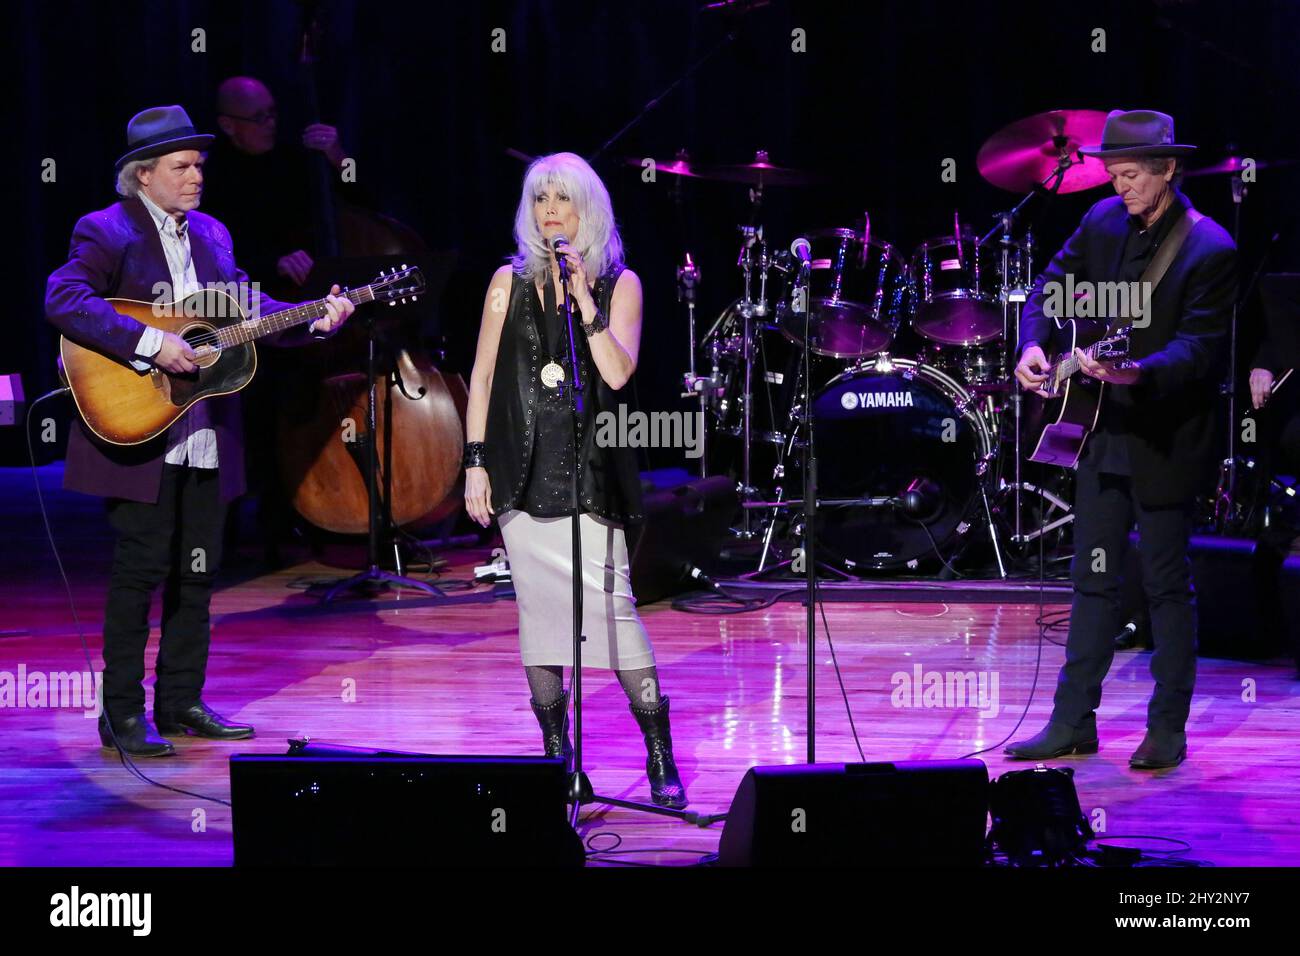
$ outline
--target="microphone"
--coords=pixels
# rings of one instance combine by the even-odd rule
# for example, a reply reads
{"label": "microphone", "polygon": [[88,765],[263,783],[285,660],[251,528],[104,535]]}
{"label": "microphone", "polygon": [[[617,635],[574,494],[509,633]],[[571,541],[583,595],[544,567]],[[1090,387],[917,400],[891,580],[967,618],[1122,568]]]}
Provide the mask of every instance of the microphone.
{"label": "microphone", "polygon": [[919,477],[912,480],[894,502],[896,507],[909,517],[922,521],[931,519],[936,516],[942,504],[942,492],[936,483],[928,479]]}
{"label": "microphone", "polygon": [[790,252],[802,266],[806,266],[810,265],[811,259],[811,246],[809,240],[804,237],[798,237],[791,243]]}
{"label": "microphone", "polygon": [[567,258],[562,254],[561,247],[568,247],[570,243],[567,237],[561,233],[557,233],[551,237],[550,246],[559,266],[561,279],[566,289],[569,278],[567,262]]}

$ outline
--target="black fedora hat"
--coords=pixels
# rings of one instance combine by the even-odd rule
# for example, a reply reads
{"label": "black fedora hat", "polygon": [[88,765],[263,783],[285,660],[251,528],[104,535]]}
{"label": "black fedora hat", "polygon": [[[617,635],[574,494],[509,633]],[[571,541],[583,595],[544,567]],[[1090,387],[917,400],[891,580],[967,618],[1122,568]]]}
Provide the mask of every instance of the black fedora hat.
{"label": "black fedora hat", "polygon": [[207,150],[214,140],[214,135],[197,133],[185,110],[179,105],[149,108],[138,113],[127,124],[128,152],[117,160],[116,168],[120,169],[126,163],[188,149]]}
{"label": "black fedora hat", "polygon": [[1167,114],[1150,110],[1125,111],[1115,110],[1109,113],[1103,128],[1102,145],[1079,148],[1080,154],[1102,158],[1116,158],[1144,156],[1174,157],[1187,155],[1195,151],[1196,146],[1174,143],[1174,119]]}

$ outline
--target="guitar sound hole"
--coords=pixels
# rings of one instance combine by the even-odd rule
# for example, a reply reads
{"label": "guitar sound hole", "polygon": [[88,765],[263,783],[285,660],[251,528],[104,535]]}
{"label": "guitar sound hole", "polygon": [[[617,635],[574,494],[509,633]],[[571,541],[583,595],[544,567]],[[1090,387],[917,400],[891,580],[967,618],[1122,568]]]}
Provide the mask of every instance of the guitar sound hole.
{"label": "guitar sound hole", "polygon": [[[199,354],[196,363],[202,368],[209,368],[218,361],[221,353],[199,351],[202,346],[211,346],[214,342],[214,328],[206,325],[193,325],[181,332],[183,339]],[[193,378],[198,376],[188,376]]]}

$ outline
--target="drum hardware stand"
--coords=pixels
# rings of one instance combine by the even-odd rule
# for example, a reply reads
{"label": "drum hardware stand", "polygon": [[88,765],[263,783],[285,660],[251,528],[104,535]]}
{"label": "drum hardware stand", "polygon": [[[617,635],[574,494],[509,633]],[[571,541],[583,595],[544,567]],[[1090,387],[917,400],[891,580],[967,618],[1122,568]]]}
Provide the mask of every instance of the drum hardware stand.
{"label": "drum hardware stand", "polygon": [[[702,427],[707,415],[709,403],[719,384],[719,371],[715,364],[710,375],[706,377],[698,377],[695,365],[697,344],[696,340],[695,315],[697,287],[700,280],[700,271],[692,259],[691,254],[687,251],[684,265],[677,270],[678,302],[686,302],[688,312],[689,358],[688,370],[683,380],[686,391],[681,396],[687,398],[698,397]],[[707,438],[706,428],[700,427],[700,446],[699,467],[701,479],[708,476]]]}
{"label": "drum hardware stand", "polygon": [[[771,512],[768,516],[757,568],[746,577],[759,575],[765,571],[779,512],[786,501],[784,497],[784,484],[786,463],[798,444],[799,425],[805,406],[805,392],[807,384],[803,379],[804,369],[801,363],[797,373],[799,377],[794,388],[795,397],[789,416],[789,423],[781,441],[772,477],[775,482],[776,500],[771,506]],[[792,561],[784,561],[769,570],[775,571],[791,565]],[[823,569],[833,575],[840,574],[839,570],[823,564]]]}
{"label": "drum hardware stand", "polygon": [[[397,543],[394,539],[397,573],[388,572],[379,566],[380,502],[377,419],[378,381],[377,362],[377,323],[375,310],[369,310],[365,318],[368,344],[367,365],[368,406],[366,416],[366,477],[368,509],[367,566],[365,570],[333,585],[321,599],[321,603],[329,603],[344,591],[377,589],[389,586],[419,590],[436,597],[446,597],[445,593],[434,585],[405,576]],[[405,387],[399,373],[397,377],[398,386],[408,398],[418,397],[405,392]],[[393,446],[389,443],[387,447],[390,454]],[[386,420],[391,427],[391,414]]]}
{"label": "drum hardware stand", "polygon": [[[1226,379],[1220,388],[1220,394],[1227,397],[1228,419],[1227,424],[1228,443],[1227,456],[1220,465],[1220,475],[1214,503],[1214,524],[1217,531],[1228,534],[1240,520],[1236,496],[1237,475],[1240,461],[1237,451],[1237,431],[1239,424],[1236,419],[1238,318],[1240,304],[1248,301],[1267,263],[1273,245],[1279,234],[1274,234],[1247,286],[1234,300],[1229,327],[1229,363]],[[1248,189],[1239,170],[1233,173],[1231,184],[1233,204],[1233,227],[1232,232],[1234,243],[1239,241],[1242,206]]]}
{"label": "drum hardware stand", "polygon": [[[988,497],[986,481],[980,480],[980,494],[988,523],[991,542],[1001,578],[1005,580],[1009,575],[1004,561],[1000,539]],[[987,471],[988,461],[981,462],[981,466]],[[982,475],[977,476],[982,479]]]}
{"label": "drum hardware stand", "polygon": [[1000,298],[1003,306],[1004,338],[1010,353],[1008,363],[1011,376],[1010,400],[1012,407],[1013,428],[1014,492],[1015,496],[1013,542],[1023,544],[1024,534],[1021,519],[1023,396],[1014,374],[1020,337],[1021,308],[1028,297],[1028,291],[1024,286],[1032,275],[1032,227],[1026,230],[1026,258],[1018,278],[1024,281],[1012,288],[1010,275],[1012,234],[1017,220],[1031,201],[1040,195],[1055,196],[1063,181],[1066,170],[1082,160],[1071,158],[1064,148],[1064,137],[1056,137],[1060,154],[1057,167],[1036,187],[1028,193],[1010,210],[998,214],[998,224],[977,242],[976,253],[996,236],[1000,237],[1001,253],[1001,279]]}
{"label": "drum hardware stand", "polygon": [[[1025,532],[1015,544],[1028,545],[1056,530],[1073,523],[1075,517],[1071,504],[1049,489],[1030,482],[1024,482],[1020,489],[1016,489],[1013,485],[1004,484],[997,490],[999,495],[1011,494],[1014,502],[1016,491],[1020,490],[1025,498],[1031,496],[1045,502],[1045,506],[1038,526]],[[1051,509],[1059,511],[1061,516],[1048,520]],[[1029,551],[1022,549],[1018,559],[1022,563]],[[1059,556],[1050,560],[1060,560]]]}
{"label": "drum hardware stand", "polygon": [[[752,500],[757,493],[752,480],[752,431],[754,347],[756,335],[753,317],[767,315],[766,288],[768,262],[766,244],[763,238],[763,226],[740,226],[743,239],[739,261],[744,277],[744,297],[739,307],[742,320],[742,337],[743,391],[741,397],[741,436],[742,444],[741,479],[739,493],[742,502]],[[752,299],[752,256],[754,248],[758,250],[760,277],[759,300]],[[744,540],[752,540],[755,536],[749,509],[743,509],[742,527],[736,531],[736,536]],[[756,219],[761,202],[762,184],[749,191],[753,207],[751,220]]]}

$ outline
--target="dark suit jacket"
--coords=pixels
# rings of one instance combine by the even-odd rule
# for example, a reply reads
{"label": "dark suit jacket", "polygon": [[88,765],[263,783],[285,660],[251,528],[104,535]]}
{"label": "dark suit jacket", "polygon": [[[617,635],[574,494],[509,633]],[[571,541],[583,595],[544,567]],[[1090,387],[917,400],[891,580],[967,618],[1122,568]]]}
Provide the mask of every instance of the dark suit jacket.
{"label": "dark suit jacket", "polygon": [[[1210,477],[1215,456],[1215,414],[1219,383],[1226,368],[1226,338],[1237,287],[1236,248],[1228,233],[1207,217],[1195,226],[1153,294],[1149,325],[1132,330],[1130,348],[1142,367],[1142,377],[1135,386],[1114,386],[1117,401],[1128,406],[1128,454],[1136,495],[1144,507],[1170,506],[1190,501]],[[1119,196],[1114,196],[1096,202],[1035,284],[1022,314],[1020,352],[1028,343],[1049,343],[1056,323],[1043,312],[1043,288],[1047,282],[1064,283],[1066,274],[1073,274],[1075,282],[1117,281],[1130,218]],[[1191,203],[1179,192],[1175,204],[1165,215],[1184,215]]]}
{"label": "dark suit jacket", "polygon": [[[134,352],[146,326],[117,312],[104,300],[109,297],[154,301],[154,283],[172,281],[153,217],[138,199],[128,199],[82,217],[74,228],[68,261],[48,278],[45,307],[47,319],[71,340],[127,362],[138,357]],[[158,500],[168,434],[136,446],[116,446],[98,440],[77,417],[68,441],[64,487],[83,493],[153,503]],[[248,282],[248,277],[235,263],[230,234],[219,221],[196,210],[187,215],[195,274],[201,286],[211,282]],[[238,394],[205,400],[217,441],[221,501],[230,501],[245,491],[242,429]],[[261,341],[288,346],[310,340],[304,325]],[[286,306],[262,294],[259,307],[264,314]]]}

